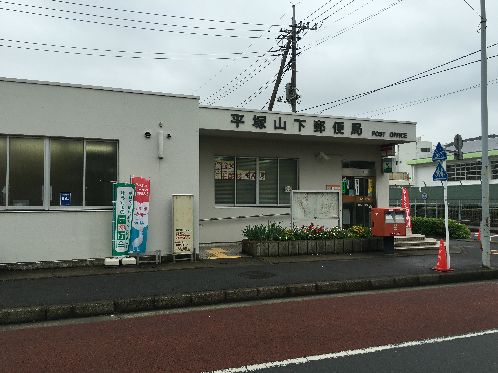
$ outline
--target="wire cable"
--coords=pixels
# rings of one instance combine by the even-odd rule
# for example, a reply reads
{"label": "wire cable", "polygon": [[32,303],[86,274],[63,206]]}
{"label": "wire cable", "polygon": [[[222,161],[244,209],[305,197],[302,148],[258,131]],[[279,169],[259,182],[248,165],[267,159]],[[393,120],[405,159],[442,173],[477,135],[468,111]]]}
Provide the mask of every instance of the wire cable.
{"label": "wire cable", "polygon": [[[254,58],[256,56],[246,56],[243,52],[221,53],[182,53],[160,52],[152,52],[117,50],[98,48],[71,46],[59,44],[53,44],[29,41],[0,38],[0,47],[57,53],[105,57],[130,58],[136,59],[147,58],[158,60],[172,60],[185,59],[195,57],[217,60],[229,60]],[[232,56],[223,56],[223,54],[228,54]],[[8,45],[7,43],[20,45]],[[246,52],[251,54],[258,52]],[[47,49],[48,47],[58,49]]]}
{"label": "wire cable", "polygon": [[185,20],[189,20],[211,22],[221,23],[236,24],[245,25],[264,26],[268,28],[275,27],[282,27],[277,24],[271,25],[267,25],[260,23],[254,23],[238,21],[230,20],[220,20],[204,18],[199,18],[184,16],[171,15],[160,13],[155,13],[147,11],[142,11],[134,10],[119,8],[114,8],[97,5],[87,4],[61,0],[50,0],[50,1],[63,4],[92,8],[106,10],[125,12],[136,14],[151,16],[155,16],[175,18]]}
{"label": "wire cable", "polygon": [[354,23],[348,27],[342,29],[337,33],[333,35],[330,35],[319,40],[315,44],[307,46],[303,51],[307,51],[313,47],[319,46],[328,40],[335,38],[339,36],[372,19],[386,11],[399,4],[405,0],[397,0],[397,1],[381,9],[375,13],[368,16]]}
{"label": "wire cable", "polygon": [[[239,38],[260,39],[260,36],[244,36],[232,34],[226,34],[202,32],[191,31],[171,30],[153,27],[137,26],[115,23],[99,21],[95,21],[78,18],[67,17],[21,10],[4,7],[0,7],[0,10],[2,10],[32,15],[42,16],[50,18],[74,21],[85,23],[102,25],[132,29],[170,33],[175,33],[185,35],[210,36],[218,37]],[[77,14],[97,17],[102,18],[110,18],[116,20],[135,22],[142,24],[152,25],[161,27],[165,25],[172,27],[171,25],[154,22],[139,20],[122,19],[122,18],[88,14],[84,13],[77,13]],[[40,7],[18,3],[13,3],[6,1],[0,0],[0,3],[11,4],[21,6],[37,8],[43,8],[45,7]],[[56,11],[60,11],[74,13],[74,12],[54,9]],[[270,36],[262,39],[270,40]],[[201,27],[192,27],[191,28],[197,29]],[[46,8],[47,10],[51,10],[51,8]],[[176,26],[183,28],[184,26]]]}
{"label": "wire cable", "polygon": [[[350,99],[356,99],[375,92],[398,85],[424,77],[428,76],[430,75],[423,75],[438,69],[442,67],[470,56],[480,52],[480,50],[477,50],[460,57],[451,60],[428,69],[421,72],[395,82],[376,89],[353,95],[340,99],[335,100],[317,105],[311,106],[304,109],[301,111],[309,110],[333,104],[343,101],[350,102]],[[456,66],[450,69],[443,70],[439,72],[442,72],[452,70],[452,69],[465,66],[479,61],[481,60],[477,60],[466,64]],[[491,48],[498,45],[498,43],[494,43],[486,48]]]}
{"label": "wire cable", "polygon": [[[470,65],[481,61],[480,59],[478,60],[470,61],[470,62],[445,69],[424,75],[421,75],[411,79],[402,80],[402,81],[391,84],[387,86],[363,93],[359,95],[356,95],[345,101],[326,108],[321,110],[320,114],[329,109],[348,103],[377,92],[384,89],[403,84],[409,82],[429,77],[445,72]],[[498,54],[486,58],[489,59],[487,60],[498,57]]]}
{"label": "wire cable", "polygon": [[[482,85],[478,83],[471,86],[457,90],[441,94],[434,96],[422,98],[414,100],[381,108],[367,111],[357,114],[352,115],[358,117],[366,114],[373,113],[376,115],[381,115],[392,112],[404,109],[410,107],[428,102],[456,94],[468,91],[472,89],[478,88]],[[493,85],[498,83],[498,77],[492,80],[488,80],[488,85]]]}

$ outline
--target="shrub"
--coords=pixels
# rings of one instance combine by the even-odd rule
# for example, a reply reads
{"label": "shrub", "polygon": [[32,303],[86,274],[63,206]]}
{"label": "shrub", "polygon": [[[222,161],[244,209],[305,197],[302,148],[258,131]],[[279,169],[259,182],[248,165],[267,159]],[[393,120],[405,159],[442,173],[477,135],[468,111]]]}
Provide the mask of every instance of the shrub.
{"label": "shrub", "polygon": [[368,238],[372,236],[371,229],[367,227],[358,225],[357,225],[350,227],[348,230],[349,235],[353,238]]}
{"label": "shrub", "polygon": [[242,232],[245,237],[250,240],[260,241],[267,240],[282,240],[289,235],[287,230],[279,224],[272,222],[271,224],[269,221],[267,225],[262,224],[260,225],[248,226],[244,228]]}
{"label": "shrub", "polygon": [[244,237],[249,240],[262,241],[267,240],[278,241],[301,240],[316,240],[331,239],[354,238],[366,238],[371,237],[371,232],[370,228],[361,226],[354,226],[347,229],[342,229],[338,227],[328,228],[311,223],[309,225],[291,229],[282,227],[280,224],[268,222],[267,226],[263,224],[251,226],[249,225],[244,228],[242,232]]}
{"label": "shrub", "polygon": [[[412,229],[413,233],[422,234],[427,236],[440,237],[444,237],[446,233],[445,232],[445,224],[444,219],[436,218],[412,217]],[[448,225],[450,238],[457,239],[467,239],[471,237],[470,231],[466,225],[459,223],[455,220],[449,219]]]}

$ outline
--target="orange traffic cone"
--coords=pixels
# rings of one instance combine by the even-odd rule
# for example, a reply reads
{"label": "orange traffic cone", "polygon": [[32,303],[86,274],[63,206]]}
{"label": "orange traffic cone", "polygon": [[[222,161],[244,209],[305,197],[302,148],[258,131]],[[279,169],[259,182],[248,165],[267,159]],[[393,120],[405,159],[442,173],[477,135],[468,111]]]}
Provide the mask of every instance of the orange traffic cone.
{"label": "orange traffic cone", "polygon": [[440,240],[440,243],[438,255],[437,262],[436,266],[432,269],[439,272],[444,272],[451,271],[451,270],[448,266],[446,253],[445,244],[443,240]]}

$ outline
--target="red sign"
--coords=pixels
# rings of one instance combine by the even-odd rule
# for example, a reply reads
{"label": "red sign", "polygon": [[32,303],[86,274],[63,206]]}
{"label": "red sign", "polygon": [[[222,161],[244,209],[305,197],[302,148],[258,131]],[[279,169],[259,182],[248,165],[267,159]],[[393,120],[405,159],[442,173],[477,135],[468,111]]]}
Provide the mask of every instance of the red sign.
{"label": "red sign", "polygon": [[412,227],[411,217],[410,212],[410,205],[408,189],[404,187],[402,189],[401,207],[406,210],[406,228],[411,229]]}
{"label": "red sign", "polygon": [[135,195],[134,200],[140,203],[149,202],[150,188],[150,179],[142,178],[144,177],[133,176],[131,179],[131,183],[136,185],[135,186]]}

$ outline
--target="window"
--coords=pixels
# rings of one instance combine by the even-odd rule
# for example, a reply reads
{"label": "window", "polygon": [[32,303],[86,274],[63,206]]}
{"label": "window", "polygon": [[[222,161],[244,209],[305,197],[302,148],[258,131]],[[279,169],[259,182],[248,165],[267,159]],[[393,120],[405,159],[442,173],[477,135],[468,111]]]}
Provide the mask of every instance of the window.
{"label": "window", "polygon": [[79,139],[6,136],[0,138],[0,205],[4,208],[29,208],[48,209],[54,206],[112,206],[112,181],[117,180],[117,141],[89,140]]}
{"label": "window", "polygon": [[431,152],[431,148],[420,148],[420,152],[430,153]]}
{"label": "window", "polygon": [[112,205],[112,182],[117,180],[117,142],[93,141],[86,141],[86,167],[85,206],[108,206]]}
{"label": "window", "polygon": [[262,158],[250,157],[216,157],[214,166],[215,192],[215,204],[220,205],[266,205],[270,206],[290,204],[290,191],[298,188],[298,161],[294,159]]}
{"label": "window", "polygon": [[83,140],[63,139],[50,139],[50,172],[51,194],[51,206],[59,206],[61,193],[70,193],[71,199],[71,205],[78,206],[82,206],[83,196],[83,177],[84,155],[84,144]]}
{"label": "window", "polygon": [[9,140],[9,177],[8,202],[10,206],[43,206],[44,196],[44,139],[40,138],[11,137]]}

